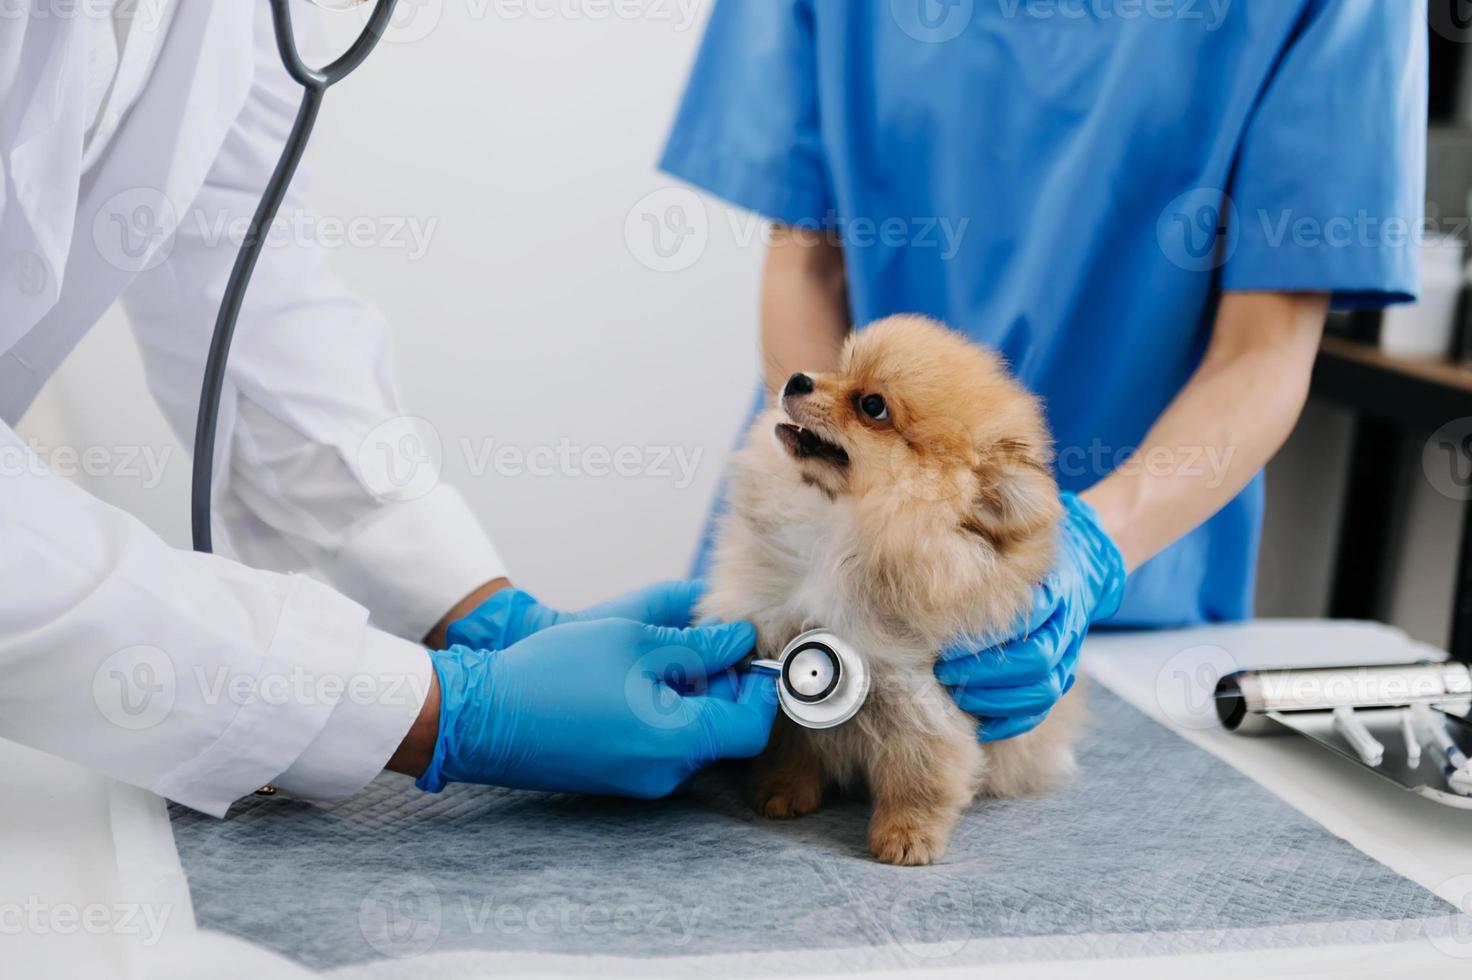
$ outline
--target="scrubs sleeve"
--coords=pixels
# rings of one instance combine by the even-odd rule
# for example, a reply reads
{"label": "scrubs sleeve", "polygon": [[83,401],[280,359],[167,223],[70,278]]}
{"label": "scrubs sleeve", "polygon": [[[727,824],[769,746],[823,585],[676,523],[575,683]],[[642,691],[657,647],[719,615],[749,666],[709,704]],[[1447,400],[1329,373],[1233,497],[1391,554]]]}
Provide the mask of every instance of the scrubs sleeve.
{"label": "scrubs sleeve", "polygon": [[1421,290],[1420,227],[1424,210],[1428,73],[1425,4],[1419,0],[1389,3],[1378,0],[1316,0],[1309,8],[1267,83],[1242,142],[1230,196],[1236,210],[1236,233],[1228,235],[1222,285],[1225,290],[1319,291],[1332,293],[1336,308],[1375,307],[1413,300]]}
{"label": "scrubs sleeve", "polygon": [[660,166],[664,171],[739,206],[788,225],[825,223],[833,206],[821,139],[812,0],[720,0],[714,9]]}

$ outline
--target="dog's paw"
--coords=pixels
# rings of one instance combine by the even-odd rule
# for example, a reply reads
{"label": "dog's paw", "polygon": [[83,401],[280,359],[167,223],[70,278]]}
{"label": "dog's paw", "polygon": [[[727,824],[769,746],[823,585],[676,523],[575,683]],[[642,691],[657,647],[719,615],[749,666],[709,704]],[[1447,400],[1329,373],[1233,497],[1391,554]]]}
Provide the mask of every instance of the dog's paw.
{"label": "dog's paw", "polygon": [[869,835],[869,848],[874,857],[883,863],[899,866],[922,866],[931,864],[943,855],[947,847],[948,834],[945,830],[902,822],[876,821],[871,824]]}
{"label": "dog's paw", "polygon": [[756,780],[751,787],[751,801],[754,809],[763,816],[770,819],[791,819],[816,812],[822,804],[822,786],[817,780],[790,778],[766,778]]}

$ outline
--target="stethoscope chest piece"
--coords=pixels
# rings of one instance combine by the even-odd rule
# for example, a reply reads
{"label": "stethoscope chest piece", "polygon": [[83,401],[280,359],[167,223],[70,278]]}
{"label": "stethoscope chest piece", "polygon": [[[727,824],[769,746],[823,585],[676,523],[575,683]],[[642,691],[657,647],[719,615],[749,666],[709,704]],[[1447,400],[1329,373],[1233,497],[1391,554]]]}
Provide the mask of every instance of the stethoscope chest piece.
{"label": "stethoscope chest piece", "polygon": [[828,729],[843,724],[855,716],[866,700],[870,684],[870,675],[864,660],[841,639],[826,630],[812,630],[797,637],[788,644],[777,661],[755,661],[753,668],[778,674],[778,700],[784,713],[799,725],[812,729]]}

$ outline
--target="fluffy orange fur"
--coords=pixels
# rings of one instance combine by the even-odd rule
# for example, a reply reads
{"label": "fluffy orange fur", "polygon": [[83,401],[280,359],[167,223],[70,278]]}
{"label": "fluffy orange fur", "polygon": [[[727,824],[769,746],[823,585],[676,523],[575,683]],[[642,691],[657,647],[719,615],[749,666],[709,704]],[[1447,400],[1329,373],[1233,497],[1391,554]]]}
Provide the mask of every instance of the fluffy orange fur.
{"label": "fluffy orange fur", "polygon": [[868,846],[881,862],[922,865],[941,857],[957,818],[979,793],[1006,796],[1042,790],[1072,770],[1080,698],[1071,694],[1034,733],[983,748],[976,739],[976,721],[961,711],[932,675],[937,652],[961,638],[1001,638],[1028,613],[1031,594],[1052,565],[1060,506],[1051,468],[1052,446],[1038,402],[1009,375],[999,356],[922,317],[897,317],[874,325],[849,341],[836,372],[811,375],[812,391],[788,395],[760,418],[736,462],[703,614],[756,624],[761,656],[776,656],[796,634],[818,626],[835,631],[863,654],[874,681],[868,701],[853,720],[835,729],[811,732],[780,717],[770,747],[754,765],[750,791],[755,808],[771,818],[795,817],[818,809],[828,789],[868,792],[874,804]]}

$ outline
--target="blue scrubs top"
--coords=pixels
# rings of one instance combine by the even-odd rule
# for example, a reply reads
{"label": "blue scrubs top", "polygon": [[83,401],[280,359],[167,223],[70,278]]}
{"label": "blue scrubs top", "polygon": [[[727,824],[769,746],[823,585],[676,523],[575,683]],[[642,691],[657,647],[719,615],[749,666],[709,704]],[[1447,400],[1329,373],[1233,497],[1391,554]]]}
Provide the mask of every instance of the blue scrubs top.
{"label": "blue scrubs top", "polygon": [[[780,223],[831,230],[844,241],[853,321],[859,326],[901,311],[925,313],[1003,351],[1022,380],[1044,398],[1058,446],[1058,477],[1063,488],[1083,491],[1127,459],[1200,362],[1223,290],[1332,291],[1337,307],[1371,307],[1413,299],[1419,288],[1419,231],[1424,208],[1427,66],[1424,0],[718,0],[662,164],[667,172]],[[1132,575],[1116,625],[1169,625],[1250,617],[1264,496],[1261,475],[1218,515]],[[1177,460],[1209,474],[1213,463],[1185,448]]]}

